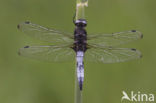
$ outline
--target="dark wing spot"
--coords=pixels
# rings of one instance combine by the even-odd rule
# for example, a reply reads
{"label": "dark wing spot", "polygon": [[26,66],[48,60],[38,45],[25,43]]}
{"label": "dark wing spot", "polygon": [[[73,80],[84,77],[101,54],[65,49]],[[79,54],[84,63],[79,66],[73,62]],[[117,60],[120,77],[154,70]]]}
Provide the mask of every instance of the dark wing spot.
{"label": "dark wing spot", "polygon": [[140,37],[143,38],[143,34],[142,33]]}
{"label": "dark wing spot", "polygon": [[114,48],[112,46],[108,46],[109,50],[110,49]]}
{"label": "dark wing spot", "polygon": [[136,49],[135,48],[131,48],[131,50],[136,51]]}
{"label": "dark wing spot", "polygon": [[132,32],[136,32],[136,30],[131,30]]}
{"label": "dark wing spot", "polygon": [[24,48],[29,48],[29,46],[25,46]]}
{"label": "dark wing spot", "polygon": [[140,57],[141,58],[144,56],[141,54]]}
{"label": "dark wing spot", "polygon": [[28,21],[26,21],[25,24],[30,24],[30,22]]}
{"label": "dark wing spot", "polygon": [[20,25],[18,23],[17,28],[20,29]]}

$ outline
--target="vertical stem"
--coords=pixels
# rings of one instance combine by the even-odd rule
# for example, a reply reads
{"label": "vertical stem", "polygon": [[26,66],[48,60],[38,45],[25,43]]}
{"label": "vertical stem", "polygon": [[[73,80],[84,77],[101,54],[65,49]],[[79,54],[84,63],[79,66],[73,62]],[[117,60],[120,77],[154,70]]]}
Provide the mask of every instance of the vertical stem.
{"label": "vertical stem", "polygon": [[[87,8],[88,4],[88,0],[77,0],[76,5],[76,17],[75,18],[76,20],[81,19],[85,19],[85,9],[84,11],[85,5]],[[75,72],[75,103],[82,103],[82,91],[80,89],[78,80],[77,75],[77,71],[76,69]],[[75,68],[77,69],[77,67]]]}
{"label": "vertical stem", "polygon": [[89,6],[88,5],[88,0],[77,0],[76,7],[76,20],[81,19],[85,19],[85,9],[84,11],[85,7]]}

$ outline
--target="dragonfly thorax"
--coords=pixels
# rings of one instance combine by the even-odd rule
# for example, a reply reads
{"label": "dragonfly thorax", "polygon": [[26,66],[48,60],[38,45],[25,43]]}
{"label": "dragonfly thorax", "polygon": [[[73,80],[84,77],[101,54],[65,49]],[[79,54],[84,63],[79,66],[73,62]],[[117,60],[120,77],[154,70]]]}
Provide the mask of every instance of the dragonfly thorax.
{"label": "dragonfly thorax", "polygon": [[73,50],[74,48],[75,52],[80,51],[84,51],[84,53],[87,49],[87,45],[86,47],[87,43],[86,45],[87,37],[87,33],[85,29],[86,23],[86,21],[81,19],[77,20],[75,22],[76,27],[74,33],[74,45]]}

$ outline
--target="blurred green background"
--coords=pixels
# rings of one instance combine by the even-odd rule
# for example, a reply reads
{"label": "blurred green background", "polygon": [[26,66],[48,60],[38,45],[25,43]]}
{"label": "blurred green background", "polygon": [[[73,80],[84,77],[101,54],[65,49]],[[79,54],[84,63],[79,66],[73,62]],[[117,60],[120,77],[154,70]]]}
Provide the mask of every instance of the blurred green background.
{"label": "blurred green background", "polygon": [[[50,63],[32,60],[28,58],[20,57],[17,53],[18,49],[26,45],[39,44],[41,43],[25,35],[16,28],[17,24],[24,21],[29,20],[37,24],[62,30],[71,32],[74,30],[74,26],[72,22],[72,18],[75,11],[76,0],[0,0],[0,103],[73,103],[74,97],[75,62],[65,63]],[[144,39],[123,46],[126,47],[131,47],[139,49],[143,55],[142,59],[122,63],[110,64],[90,63],[85,61],[85,78],[83,94],[83,99],[84,103],[120,103],[123,90],[130,94],[131,91],[145,93],[152,93],[156,95],[156,5],[156,0],[89,0],[89,6],[86,10],[86,16],[88,23],[87,29],[88,33],[108,33],[117,32],[135,29],[141,31],[144,35]],[[128,103],[126,100],[124,103]]]}

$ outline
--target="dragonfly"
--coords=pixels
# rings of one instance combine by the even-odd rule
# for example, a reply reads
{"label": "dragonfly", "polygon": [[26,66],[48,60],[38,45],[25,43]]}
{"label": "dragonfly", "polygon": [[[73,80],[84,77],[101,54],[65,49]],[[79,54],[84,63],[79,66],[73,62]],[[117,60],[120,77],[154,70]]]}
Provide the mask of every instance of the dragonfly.
{"label": "dragonfly", "polygon": [[118,32],[109,34],[87,34],[87,32],[85,28],[87,25],[87,21],[84,19],[79,19],[74,21],[75,27],[74,33],[69,33],[54,29],[50,29],[36,24],[34,24],[28,21],[21,23],[17,26],[19,30],[32,37],[52,44],[52,45],[31,46],[26,46],[22,48],[20,48],[19,53],[19,55],[32,58],[35,59],[48,61],[53,62],[69,61],[73,61],[76,59],[77,66],[76,69],[77,75],[77,79],[79,83],[79,87],[81,91],[82,90],[84,79],[84,61],[96,62],[103,63],[111,63],[124,62],[130,60],[137,59],[142,57],[142,55],[140,51],[133,48],[121,48],[117,46],[119,45],[131,42],[143,38],[143,34],[139,31],[135,30],[126,31],[122,32]]}

